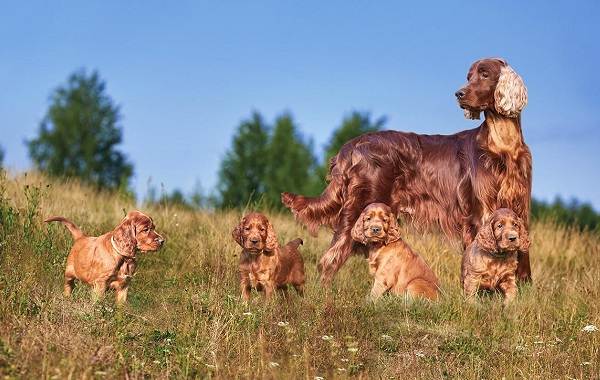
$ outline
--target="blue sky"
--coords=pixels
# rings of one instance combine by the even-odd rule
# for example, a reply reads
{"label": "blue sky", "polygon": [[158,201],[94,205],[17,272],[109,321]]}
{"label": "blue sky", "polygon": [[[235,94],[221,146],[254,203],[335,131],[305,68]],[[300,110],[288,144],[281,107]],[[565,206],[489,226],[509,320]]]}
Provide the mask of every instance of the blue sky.
{"label": "blue sky", "polygon": [[522,116],[525,139],[534,154],[533,196],[549,200],[558,194],[591,202],[600,210],[599,172],[600,156],[600,44],[600,2],[495,1],[485,2],[361,2],[337,1],[152,2],[148,1],[42,2],[1,2],[0,8],[0,144],[6,151],[5,164],[21,171],[31,166],[23,140],[34,136],[48,106],[48,95],[77,68],[97,69],[107,82],[109,95],[121,106],[125,139],[121,148],[135,164],[134,186],[139,194],[145,194],[149,177],[154,184],[191,191],[199,181],[206,191],[215,185],[219,163],[230,144],[235,127],[255,109],[271,120],[283,111],[291,111],[305,136],[312,138],[319,152],[344,115],[355,109],[388,116],[388,129],[447,134],[478,126],[476,121],[465,120],[452,95],[465,81],[467,69],[475,59],[491,56],[504,57],[524,79],[529,91],[529,104]]}

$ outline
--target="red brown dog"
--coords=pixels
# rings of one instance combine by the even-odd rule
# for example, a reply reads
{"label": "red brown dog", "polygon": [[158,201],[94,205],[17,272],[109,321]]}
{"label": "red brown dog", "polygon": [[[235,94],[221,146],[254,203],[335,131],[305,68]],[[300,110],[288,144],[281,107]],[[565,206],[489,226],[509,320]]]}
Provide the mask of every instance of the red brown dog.
{"label": "red brown dog", "polygon": [[288,242],[282,249],[279,245],[276,234],[272,225],[262,213],[250,213],[242,218],[239,224],[234,228],[232,235],[235,241],[243,248],[240,258],[239,270],[240,274],[240,287],[243,299],[246,301],[250,299],[250,293],[252,289],[265,292],[266,297],[270,298],[276,289],[286,291],[288,284],[293,286],[298,293],[302,296],[305,280],[305,276],[303,259],[298,250],[299,245],[303,244],[302,240],[298,238]]}
{"label": "red brown dog", "polygon": [[367,246],[369,250],[368,260],[370,272],[375,278],[370,297],[373,301],[389,291],[398,295],[407,295],[413,297],[420,297],[434,300],[438,298],[439,288],[439,281],[424,259],[410,248],[401,238],[396,218],[388,205],[381,203],[372,203],[363,210],[352,230],[353,239]]}
{"label": "red brown dog", "polygon": [[116,303],[121,304],[126,301],[129,283],[136,269],[136,251],[157,251],[164,242],[164,238],[155,231],[155,225],[150,217],[138,211],[131,211],[114,230],[97,237],[88,237],[73,223],[67,219],[59,216],[49,217],[45,222],[57,221],[63,223],[71,233],[75,242],[67,259],[65,274],[64,294],[70,297],[76,279],[92,286],[94,293],[100,298],[108,288],[116,290]]}

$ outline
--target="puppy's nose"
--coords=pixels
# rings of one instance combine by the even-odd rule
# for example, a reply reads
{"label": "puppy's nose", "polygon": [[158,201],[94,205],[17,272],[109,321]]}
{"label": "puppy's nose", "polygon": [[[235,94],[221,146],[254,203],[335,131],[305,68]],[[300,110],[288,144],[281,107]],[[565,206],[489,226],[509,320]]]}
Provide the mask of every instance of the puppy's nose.
{"label": "puppy's nose", "polygon": [[372,233],[377,234],[381,231],[381,227],[377,226],[375,226],[371,227],[371,229]]}
{"label": "puppy's nose", "polygon": [[511,242],[513,242],[517,240],[518,236],[516,233],[512,233],[508,235],[508,240]]}
{"label": "puppy's nose", "polygon": [[259,239],[255,237],[251,238],[250,239],[251,243],[256,244],[259,242]]}
{"label": "puppy's nose", "polygon": [[456,98],[458,99],[462,99],[465,95],[465,94],[464,90],[461,89],[456,92],[455,93]]}
{"label": "puppy's nose", "polygon": [[157,240],[158,243],[162,245],[165,241],[166,240],[162,237],[158,237]]}

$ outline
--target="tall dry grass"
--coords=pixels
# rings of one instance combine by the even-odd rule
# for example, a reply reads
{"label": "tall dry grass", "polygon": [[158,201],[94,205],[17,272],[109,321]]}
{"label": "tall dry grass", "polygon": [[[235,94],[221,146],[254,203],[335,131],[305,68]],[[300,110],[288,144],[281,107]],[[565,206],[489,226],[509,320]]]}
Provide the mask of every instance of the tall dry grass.
{"label": "tall dry grass", "polygon": [[599,236],[541,222],[531,226],[534,285],[522,288],[517,301],[506,309],[493,297],[474,305],[464,303],[459,286],[460,253],[456,247],[434,234],[419,234],[406,230],[405,239],[426,258],[441,279],[444,294],[440,303],[408,302],[400,298],[388,297],[373,305],[364,301],[371,282],[364,261],[356,256],[346,264],[329,290],[320,286],[315,263],[329,244],[330,234],[323,230],[317,238],[312,238],[286,214],[269,214],[282,242],[300,236],[306,243],[301,249],[306,261],[308,280],[305,298],[291,297],[266,304],[258,295],[248,306],[239,301],[237,270],[238,249],[229,234],[241,215],[237,212],[193,212],[160,206],[142,208],[152,216],[168,241],[162,251],[143,256],[130,289],[128,305],[121,309],[115,307],[112,294],[94,304],[88,287],[77,286],[72,299],[62,298],[62,272],[72,238],[63,226],[42,224],[43,217],[56,213],[70,218],[89,234],[99,234],[113,228],[127,211],[135,207],[133,200],[113,194],[99,193],[74,181],[63,182],[32,173],[0,180],[0,374],[8,378],[308,378],[417,378],[498,379],[503,378],[576,379],[599,378],[600,332],[583,332],[585,325],[600,325],[600,285]]}

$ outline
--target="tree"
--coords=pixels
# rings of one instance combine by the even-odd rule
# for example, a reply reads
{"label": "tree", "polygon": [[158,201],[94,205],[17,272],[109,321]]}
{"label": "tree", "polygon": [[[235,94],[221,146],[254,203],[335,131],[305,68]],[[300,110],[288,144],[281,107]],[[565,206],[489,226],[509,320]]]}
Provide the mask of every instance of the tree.
{"label": "tree", "polygon": [[3,164],[4,155],[4,151],[2,147],[0,145],[0,168],[2,168]]}
{"label": "tree", "polygon": [[352,139],[366,133],[378,131],[383,128],[387,120],[385,116],[380,117],[375,120],[371,120],[371,115],[367,112],[362,112],[354,111],[344,117],[339,127],[333,133],[328,143],[324,149],[324,162],[318,167],[314,186],[314,192],[320,193],[325,188],[326,184],[325,180],[328,172],[331,158],[337,154],[343,145]]}
{"label": "tree", "polygon": [[309,189],[316,165],[316,160],[312,152],[312,145],[304,141],[297,128],[291,115],[284,114],[276,119],[275,125],[268,149],[268,160],[265,180],[266,188],[266,200],[270,206],[281,208],[280,193],[285,191],[305,194]]}
{"label": "tree", "polygon": [[49,108],[40,125],[38,137],[27,142],[30,156],[37,168],[54,176],[77,177],[100,188],[116,189],[126,188],[133,173],[133,167],[116,147],[122,140],[122,129],[119,124],[121,117],[119,108],[106,93],[106,85],[95,70],[89,76],[82,70],[72,74],[65,85],[57,88],[51,96]]}
{"label": "tree", "polygon": [[254,112],[249,120],[242,121],[233,138],[231,150],[227,152],[223,160],[219,171],[217,188],[220,196],[219,207],[236,207],[243,206],[252,199],[256,200],[261,198],[265,192],[264,180],[267,163],[268,139],[268,128],[259,112]]}

